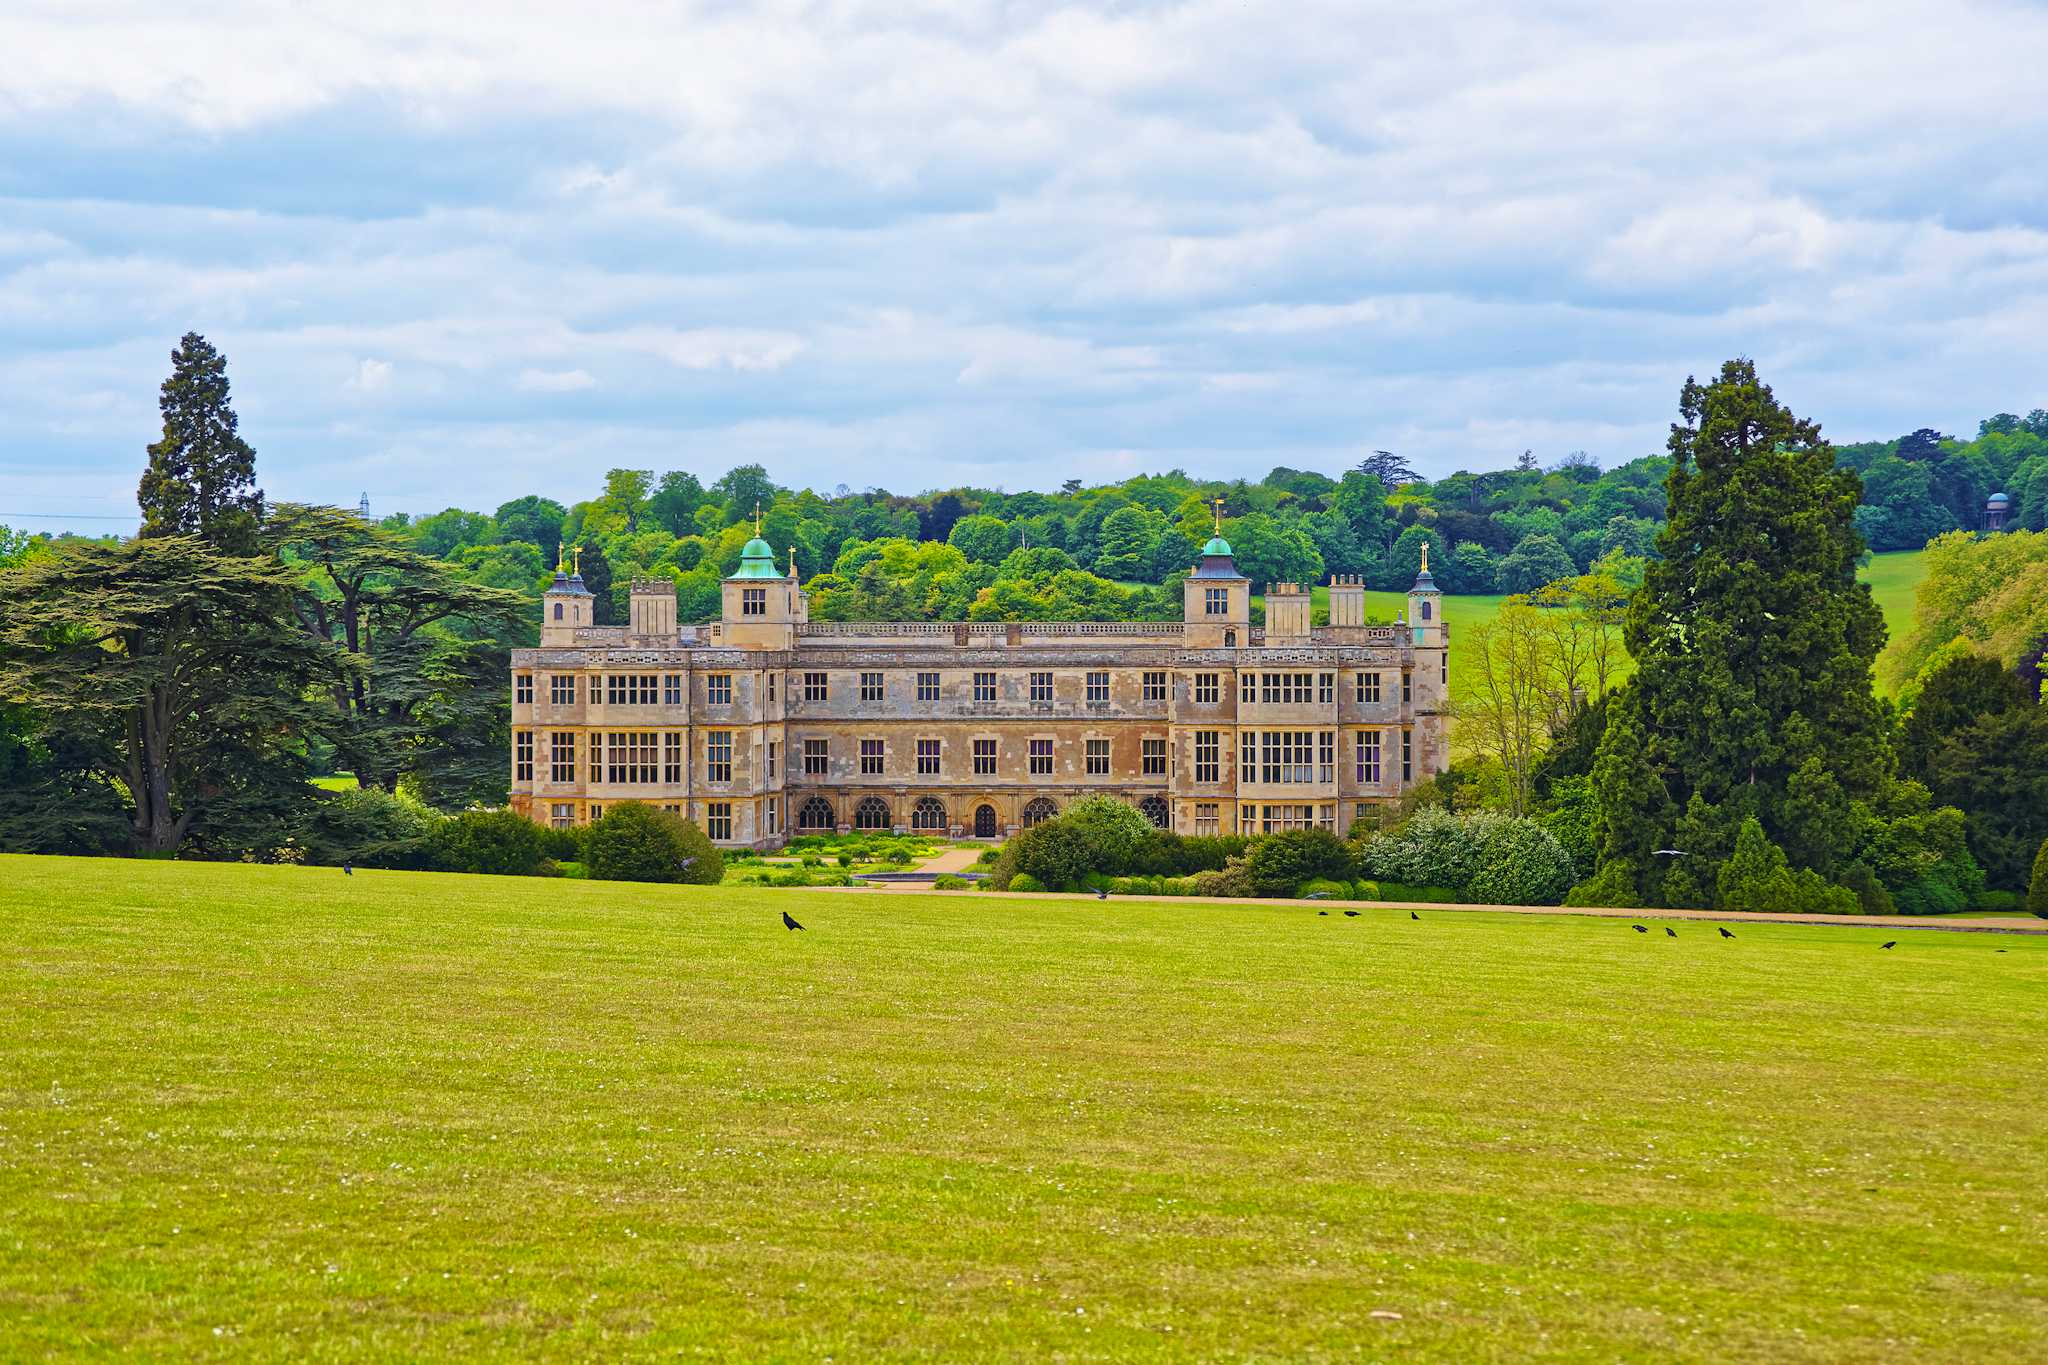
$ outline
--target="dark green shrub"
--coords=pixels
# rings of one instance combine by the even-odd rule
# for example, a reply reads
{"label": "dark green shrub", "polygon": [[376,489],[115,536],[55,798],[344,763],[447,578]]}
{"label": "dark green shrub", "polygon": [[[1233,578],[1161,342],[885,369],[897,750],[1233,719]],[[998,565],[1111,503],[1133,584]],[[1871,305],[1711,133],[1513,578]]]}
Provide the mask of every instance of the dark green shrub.
{"label": "dark green shrub", "polygon": [[1601,865],[1592,877],[1572,888],[1567,892],[1562,904],[1571,907],[1638,908],[1641,901],[1627,865],[1618,861],[1610,861]]}
{"label": "dark green shrub", "polygon": [[1460,898],[1457,892],[1451,888],[1411,885],[1393,882],[1377,882],[1378,899],[1393,902],[1458,903]]}
{"label": "dark green shrub", "polygon": [[2048,840],[2044,840],[2033,864],[2026,908],[2037,917],[2048,919]]}
{"label": "dark green shrub", "polygon": [[1936,915],[1957,913],[1966,908],[1969,902],[1965,895],[1951,883],[1943,879],[1928,877],[1911,882],[1893,892],[1893,897],[1898,913],[1905,915]]}
{"label": "dark green shrub", "polygon": [[723,878],[723,857],[695,823],[641,802],[626,802],[608,807],[601,819],[591,826],[585,841],[587,874],[593,879],[669,883],[714,884]]}
{"label": "dark green shrub", "polygon": [[557,862],[580,861],[583,855],[582,836],[585,828],[573,826],[558,828],[543,826],[543,852],[546,857]]}
{"label": "dark green shrub", "polygon": [[1259,895],[1256,886],[1242,859],[1232,858],[1223,869],[1198,873],[1192,879],[1192,894],[1205,897],[1251,898]]}
{"label": "dark green shrub", "polygon": [[1304,882],[1294,889],[1295,898],[1303,898],[1313,895],[1320,895],[1325,898],[1349,899],[1351,895],[1350,885],[1346,881],[1318,878]]}
{"label": "dark green shrub", "polygon": [[549,864],[546,833],[533,822],[510,810],[468,811],[440,822],[429,839],[439,865],[450,871],[491,875],[524,876],[540,875]]}
{"label": "dark green shrub", "polygon": [[944,874],[937,877],[934,882],[934,890],[969,890],[972,884],[966,879],[950,874]]}
{"label": "dark green shrub", "polygon": [[1857,862],[1845,868],[1840,879],[1842,886],[1856,897],[1861,913],[1869,915],[1890,915],[1898,913],[1894,900],[1868,864]]}
{"label": "dark green shrub", "polygon": [[408,800],[373,787],[333,792],[314,791],[302,841],[312,862],[335,866],[347,863],[362,867],[408,870],[433,870],[438,864],[431,837],[444,818]]}
{"label": "dark green shrub", "polygon": [[1479,903],[1510,905],[1557,905],[1574,881],[1572,857],[1550,831],[1530,819],[1507,818],[1471,822],[1479,835],[1480,848],[1479,866],[1470,882],[1460,889],[1466,900]]}
{"label": "dark green shrub", "polygon": [[2024,899],[2022,894],[2006,890],[1988,889],[1979,893],[1969,907],[1973,912],[1986,913],[2003,913],[2024,910]]}
{"label": "dark green shrub", "polygon": [[1259,895],[1290,896],[1298,885],[1313,879],[1348,880],[1353,872],[1350,850],[1333,832],[1318,828],[1285,831],[1253,841],[1244,856],[1244,867]]}
{"label": "dark green shrub", "polygon": [[1046,888],[1032,874],[1019,872],[1012,875],[1009,879],[1006,889],[1021,892],[1037,892],[1042,891]]}

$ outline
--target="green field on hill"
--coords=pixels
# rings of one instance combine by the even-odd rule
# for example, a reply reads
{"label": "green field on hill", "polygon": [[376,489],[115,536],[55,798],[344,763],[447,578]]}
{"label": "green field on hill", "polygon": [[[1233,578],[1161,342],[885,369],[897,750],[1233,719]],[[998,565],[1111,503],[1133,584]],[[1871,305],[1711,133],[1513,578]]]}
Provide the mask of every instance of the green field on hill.
{"label": "green field on hill", "polygon": [[[1884,615],[1890,640],[1898,640],[1911,625],[1915,589],[1925,574],[1925,550],[1875,554],[1858,574],[1870,587]],[[1493,619],[1508,596],[1501,594],[1485,595],[1446,595],[1442,600],[1443,619],[1450,628],[1453,640],[1452,692],[1455,698],[1464,695],[1454,649],[1461,629]],[[1406,593],[1387,591],[1369,591],[1365,594],[1367,617],[1387,622],[1406,612]],[[1327,585],[1312,588],[1313,607],[1327,611]],[[1263,603],[1263,598],[1255,595],[1254,601]]]}
{"label": "green field on hill", "polygon": [[729,1359],[1165,1359],[2040,1360],[2048,1351],[2047,941],[2004,935],[1758,924],[1635,934],[1624,921],[1437,911],[1320,917],[1304,903],[1170,904],[688,888],[207,864],[2,857],[0,881],[0,1359],[133,1354],[178,1359],[710,1356]]}

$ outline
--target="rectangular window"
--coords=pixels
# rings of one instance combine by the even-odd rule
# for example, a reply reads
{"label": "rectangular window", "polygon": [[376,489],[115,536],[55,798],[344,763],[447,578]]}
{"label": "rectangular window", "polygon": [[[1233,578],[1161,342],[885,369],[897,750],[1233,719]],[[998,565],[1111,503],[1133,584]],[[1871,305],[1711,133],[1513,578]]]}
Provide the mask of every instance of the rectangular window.
{"label": "rectangular window", "polygon": [[1148,776],[1164,776],[1167,769],[1167,741],[1163,738],[1143,738],[1141,744],[1142,774]]}
{"label": "rectangular window", "polygon": [[729,841],[732,837],[732,806],[730,802],[715,801],[706,803],[706,833],[712,841]]}
{"label": "rectangular window", "polygon": [[567,829],[573,827],[575,818],[575,807],[573,803],[559,802],[550,805],[550,824],[555,829]]}
{"label": "rectangular window", "polygon": [[742,589],[742,616],[762,617],[766,615],[766,603],[767,589],[748,587]]}
{"label": "rectangular window", "polygon": [[589,737],[589,782],[594,784],[603,782],[605,777],[604,762],[604,742],[602,734],[592,733]]}
{"label": "rectangular window", "polygon": [[973,740],[973,769],[976,776],[990,776],[995,774],[997,759],[997,741],[993,739],[977,739]]}
{"label": "rectangular window", "polygon": [[1272,834],[1313,827],[1317,823],[1316,808],[1311,805],[1268,805],[1261,808],[1259,833]]}
{"label": "rectangular window", "polygon": [[921,702],[937,702],[940,698],[940,675],[936,672],[919,672],[917,676],[917,699]]}
{"label": "rectangular window", "polygon": [[683,735],[679,732],[666,732],[663,736],[663,785],[680,787],[683,783]]}
{"label": "rectangular window", "polygon": [[534,776],[534,742],[533,733],[528,730],[515,731],[515,781],[531,783]]}
{"label": "rectangular window", "polygon": [[1255,781],[1258,770],[1258,753],[1257,732],[1249,730],[1240,731],[1241,743],[1239,781],[1246,783]]}
{"label": "rectangular window", "polygon": [[556,706],[574,706],[576,699],[576,674],[555,674],[550,676],[550,702]]}
{"label": "rectangular window", "polygon": [[576,782],[576,736],[574,732],[554,732],[550,739],[550,781],[557,784],[572,785]]}
{"label": "rectangular window", "polygon": [[827,741],[823,739],[805,739],[803,743],[803,757],[804,773],[809,776],[821,776],[828,774],[828,760]]}
{"label": "rectangular window", "polygon": [[706,675],[706,700],[708,705],[717,706],[729,706],[732,701],[732,679],[729,673],[714,673]]}
{"label": "rectangular window", "polygon": [[[1301,784],[1316,780],[1315,764],[1317,737],[1316,732],[1267,731],[1259,733],[1259,781],[1269,784]],[[1249,760],[1251,732],[1247,732],[1246,752]]]}
{"label": "rectangular window", "polygon": [[1220,698],[1219,675],[1215,673],[1197,673],[1194,680],[1193,699],[1196,704],[1217,704]]}
{"label": "rectangular window", "polygon": [[529,673],[517,673],[515,677],[515,704],[532,704],[534,697],[533,676]]}
{"label": "rectangular window", "polygon": [[588,809],[589,821],[593,824],[602,819],[605,807],[601,804],[591,804]]}
{"label": "rectangular window", "polygon": [[1249,673],[1239,674],[1240,688],[1240,703],[1248,703],[1256,702],[1256,675]]}
{"label": "rectangular window", "polygon": [[1050,775],[1053,771],[1053,741],[1049,739],[1030,739],[1028,751],[1028,770],[1031,775]]}
{"label": "rectangular window", "polygon": [[1029,698],[1033,704],[1050,704],[1053,700],[1053,674],[1049,672],[1032,672],[1029,676]]}
{"label": "rectangular window", "polygon": [[1091,704],[1106,704],[1110,699],[1110,690],[1109,675],[1107,671],[1090,671],[1086,678],[1086,701]]}
{"label": "rectangular window", "polygon": [[772,836],[780,832],[780,816],[779,799],[770,797],[765,804],[766,833]]}
{"label": "rectangular window", "polygon": [[1228,614],[1228,590],[1220,587],[1205,588],[1205,614],[1211,616],[1223,616]]}
{"label": "rectangular window", "polygon": [[828,675],[823,672],[805,672],[804,677],[804,701],[824,701],[828,699]]}
{"label": "rectangular window", "polygon": [[713,783],[728,784],[732,781],[733,767],[733,739],[731,731],[707,731],[705,735],[705,781]]}
{"label": "rectangular window", "polygon": [[1199,784],[1213,784],[1220,781],[1220,731],[1196,731],[1194,745],[1194,781]]}
{"label": "rectangular window", "polygon": [[884,771],[884,742],[880,739],[863,739],[859,741],[860,771],[862,775],[881,775]]}
{"label": "rectangular window", "polygon": [[1335,689],[1335,673],[1323,673],[1318,675],[1318,703],[1323,704],[1333,704]]}
{"label": "rectangular window", "polygon": [[682,674],[668,674],[663,677],[663,703],[669,706],[679,706],[683,704],[684,696],[683,688],[684,680]]}
{"label": "rectangular window", "polygon": [[1402,704],[1409,704],[1412,700],[1412,673],[1405,669],[1402,674]]}
{"label": "rectangular window", "polygon": [[884,700],[884,681],[882,672],[861,672],[860,677],[860,699],[864,702],[879,702]]}
{"label": "rectangular window", "polygon": [[767,701],[773,704],[777,699],[777,690],[778,674],[771,672],[766,675],[767,693]]}
{"label": "rectangular window", "polygon": [[973,698],[975,702],[994,702],[996,698],[996,675],[992,670],[974,673],[973,686]]}
{"label": "rectangular window", "polygon": [[934,776],[941,772],[941,742],[937,739],[918,739],[917,744],[917,771],[919,775]]}
{"label": "rectangular window", "polygon": [[[1262,702],[1270,704],[1308,704],[1314,695],[1314,675],[1307,673],[1267,673],[1260,676]],[[1251,675],[1245,675],[1249,683]]]}
{"label": "rectangular window", "polygon": [[1412,766],[1412,732],[1405,729],[1402,732],[1402,779],[1404,783],[1411,782],[1413,777]]}
{"label": "rectangular window", "polygon": [[1090,738],[1084,741],[1085,770],[1088,775],[1107,776],[1110,770],[1110,740]]}
{"label": "rectangular window", "polygon": [[658,685],[658,675],[651,674],[606,675],[606,700],[608,705],[657,705]]}
{"label": "rectangular window", "polygon": [[1198,836],[1216,836],[1220,831],[1219,805],[1214,803],[1196,803],[1194,817],[1194,833]]}
{"label": "rectangular window", "polygon": [[1318,782],[1329,783],[1335,781],[1335,731],[1318,732]]}
{"label": "rectangular window", "polygon": [[1377,672],[1361,672],[1356,675],[1356,701],[1360,704],[1377,704],[1381,698],[1381,675]]}
{"label": "rectangular window", "polygon": [[606,779],[610,784],[637,784],[654,785],[658,780],[658,732],[611,732],[607,740]]}
{"label": "rectangular window", "polygon": [[765,745],[765,763],[766,779],[771,783],[777,778],[778,766],[779,742],[770,740]]}
{"label": "rectangular window", "polygon": [[1165,701],[1167,697],[1167,673],[1163,671],[1148,671],[1143,674],[1143,687],[1142,698],[1146,701]]}
{"label": "rectangular window", "polygon": [[1376,731],[1367,731],[1357,734],[1356,780],[1359,785],[1377,785],[1381,779],[1380,733]]}

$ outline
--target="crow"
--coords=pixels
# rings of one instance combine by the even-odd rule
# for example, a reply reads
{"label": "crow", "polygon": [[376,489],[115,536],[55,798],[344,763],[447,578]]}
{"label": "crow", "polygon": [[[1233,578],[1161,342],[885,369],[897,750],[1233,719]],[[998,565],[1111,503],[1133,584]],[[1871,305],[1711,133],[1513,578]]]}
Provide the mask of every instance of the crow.
{"label": "crow", "polygon": [[685,870],[693,866],[697,860],[694,856],[680,860],[679,868]]}
{"label": "crow", "polygon": [[786,929],[792,931],[804,930],[804,926],[794,920],[785,910],[782,914],[782,921]]}
{"label": "crow", "polygon": [[1109,898],[1109,894],[1107,890],[1098,888],[1095,893],[1098,900],[1105,900]]}
{"label": "crow", "polygon": [[1644,934],[1648,932],[1645,926],[1635,923],[1632,927],[1634,931],[1640,934]]}
{"label": "crow", "polygon": [[1358,917],[1361,912],[1347,909],[1343,913],[1345,917]]}
{"label": "crow", "polygon": [[1411,910],[1410,917],[1411,921],[1419,921],[1419,915]]}
{"label": "crow", "polygon": [[1887,941],[1881,945],[1882,948],[1888,950],[1896,946],[1896,941]]}
{"label": "crow", "polygon": [[1718,931],[1720,936],[1725,939],[1731,939],[1735,937],[1732,933],[1724,927],[1717,926]]}
{"label": "crow", "polygon": [[1329,912],[1326,910],[1322,910],[1318,912],[1319,917],[1327,917]]}
{"label": "crow", "polygon": [[352,876],[352,865],[349,861],[345,861],[342,867],[345,876]]}
{"label": "crow", "polygon": [[1314,893],[1309,893],[1301,898],[1311,900],[1320,900],[1327,899],[1330,893],[1319,891]]}
{"label": "crow", "polygon": [[1667,925],[1665,928],[1665,933],[1670,937],[1677,937],[1675,929]]}

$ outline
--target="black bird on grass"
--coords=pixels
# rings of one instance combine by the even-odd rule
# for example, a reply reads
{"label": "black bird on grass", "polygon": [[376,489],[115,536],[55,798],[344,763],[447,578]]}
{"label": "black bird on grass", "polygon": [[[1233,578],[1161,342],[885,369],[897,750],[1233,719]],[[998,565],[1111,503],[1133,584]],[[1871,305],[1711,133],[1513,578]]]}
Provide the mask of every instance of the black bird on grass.
{"label": "black bird on grass", "polygon": [[1634,931],[1640,934],[1644,934],[1648,932],[1647,928],[1640,924],[1632,924]]}
{"label": "black bird on grass", "polygon": [[1358,917],[1361,912],[1347,909],[1343,913],[1345,917]]}
{"label": "black bird on grass", "polygon": [[1319,917],[1327,917],[1329,912],[1326,910],[1322,910],[1318,912]]}
{"label": "black bird on grass", "polygon": [[792,931],[804,930],[804,926],[792,918],[786,910],[782,914],[782,921],[786,929]]}
{"label": "black bird on grass", "polygon": [[1411,910],[1410,917],[1411,921],[1419,921],[1419,915],[1415,912]]}
{"label": "black bird on grass", "polygon": [[1731,939],[1735,937],[1732,933],[1724,927],[1717,926],[1720,937],[1727,939]]}
{"label": "black bird on grass", "polygon": [[1896,941],[1887,941],[1881,945],[1882,948],[1888,950],[1896,946]]}
{"label": "black bird on grass", "polygon": [[1670,937],[1677,937],[1675,929],[1667,925],[1665,928],[1665,933]]}
{"label": "black bird on grass", "polygon": [[342,866],[342,870],[345,876],[352,876],[352,865],[350,861],[345,861]]}

